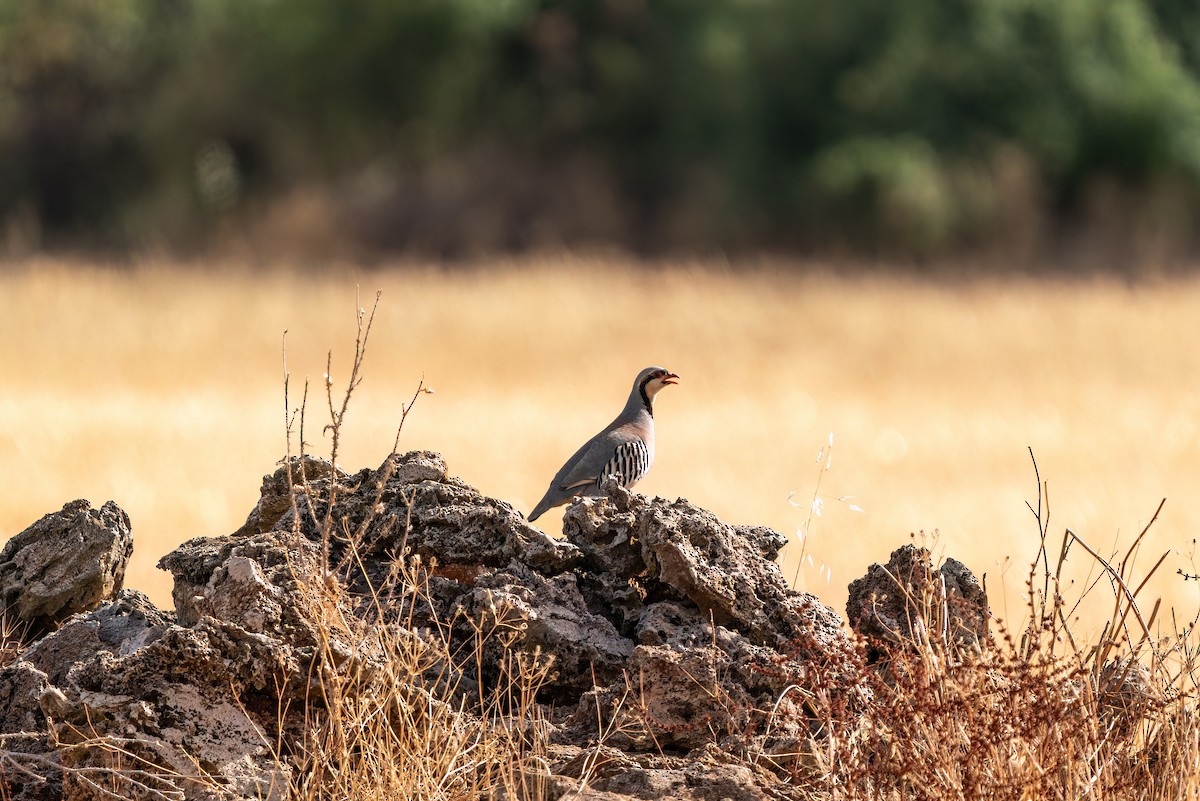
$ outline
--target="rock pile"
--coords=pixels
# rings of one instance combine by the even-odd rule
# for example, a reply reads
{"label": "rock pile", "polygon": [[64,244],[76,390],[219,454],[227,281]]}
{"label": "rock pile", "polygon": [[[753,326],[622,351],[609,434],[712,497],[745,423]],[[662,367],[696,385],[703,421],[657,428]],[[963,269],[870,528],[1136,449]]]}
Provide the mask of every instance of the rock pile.
{"label": "rock pile", "polygon": [[[128,519],[112,502],[97,510],[78,500],[13,538],[0,556],[4,608],[30,627],[31,641],[0,668],[0,770],[8,798],[28,800],[71,798],[284,799],[296,768],[279,749],[302,722],[304,705],[321,701],[315,673],[319,650],[332,648],[347,665],[368,671],[370,658],[347,643],[330,642],[311,612],[326,557],[343,597],[360,600],[358,614],[417,633],[440,620],[503,624],[512,642],[485,650],[480,661],[455,666],[464,688],[487,686],[513,649],[552,658],[551,672],[540,691],[550,732],[551,797],[577,788],[586,773],[590,799],[760,799],[804,796],[776,774],[742,758],[747,753],[796,753],[812,734],[798,692],[815,672],[836,674],[852,644],[839,616],[812,596],[790,590],[774,560],[786,539],[766,528],[728,525],[692,503],[637,496],[612,485],[606,497],[582,499],[566,510],[562,540],[551,539],[511,508],[452,477],[436,453],[394,455],[378,468],[349,475],[318,459],[295,460],[264,479],[261,498],[242,528],[227,537],[191,539],[159,562],[174,578],[174,613],[159,610],[139,593],[120,589],[131,546]],[[420,595],[387,602],[403,566],[416,559],[427,584]],[[597,744],[598,728],[611,733]],[[453,636],[470,637],[470,625]]]}

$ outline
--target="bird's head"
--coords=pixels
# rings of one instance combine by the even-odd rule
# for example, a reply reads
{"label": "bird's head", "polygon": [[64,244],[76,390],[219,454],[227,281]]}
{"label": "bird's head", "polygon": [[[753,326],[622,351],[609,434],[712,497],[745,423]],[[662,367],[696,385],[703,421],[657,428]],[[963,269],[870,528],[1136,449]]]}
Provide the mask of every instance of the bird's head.
{"label": "bird's head", "polygon": [[648,399],[653,399],[656,394],[664,387],[678,382],[679,376],[661,367],[648,367],[640,372],[635,384]]}

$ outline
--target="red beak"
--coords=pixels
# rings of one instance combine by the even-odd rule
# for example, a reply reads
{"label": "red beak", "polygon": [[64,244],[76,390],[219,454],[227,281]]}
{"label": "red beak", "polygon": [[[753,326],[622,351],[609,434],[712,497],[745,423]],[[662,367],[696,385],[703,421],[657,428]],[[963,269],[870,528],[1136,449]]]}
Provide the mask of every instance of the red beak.
{"label": "red beak", "polygon": [[673,373],[668,372],[662,379],[662,384],[667,385],[675,384],[678,382],[679,376]]}

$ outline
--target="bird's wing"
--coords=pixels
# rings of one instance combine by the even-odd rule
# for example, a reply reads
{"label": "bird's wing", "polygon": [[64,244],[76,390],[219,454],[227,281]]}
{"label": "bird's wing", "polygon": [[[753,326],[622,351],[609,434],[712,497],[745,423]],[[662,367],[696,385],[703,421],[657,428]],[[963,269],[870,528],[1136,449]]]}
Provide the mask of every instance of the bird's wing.
{"label": "bird's wing", "polygon": [[618,446],[629,441],[629,437],[619,430],[603,431],[583,445],[563,466],[553,480],[552,486],[565,490],[585,486],[596,481],[614,454]]}
{"label": "bird's wing", "polygon": [[617,478],[622,486],[630,488],[643,478],[650,466],[650,455],[645,442],[640,439],[632,439],[615,447],[613,454],[603,468],[601,474],[601,480],[610,476]]}

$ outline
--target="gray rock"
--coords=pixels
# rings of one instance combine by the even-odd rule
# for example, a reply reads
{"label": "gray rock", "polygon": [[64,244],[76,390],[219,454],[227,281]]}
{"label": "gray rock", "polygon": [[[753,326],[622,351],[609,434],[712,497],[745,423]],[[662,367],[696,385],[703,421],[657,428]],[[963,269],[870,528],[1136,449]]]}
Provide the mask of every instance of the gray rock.
{"label": "gray rock", "polygon": [[[22,776],[18,797],[26,801],[67,797],[81,800],[119,797],[204,799],[283,799],[289,790],[289,768],[275,758],[279,705],[308,697],[321,700],[308,685],[315,644],[287,558],[301,559],[296,549],[272,536],[257,535],[237,544],[183,549],[211,568],[210,580],[188,592],[188,625],[182,626],[138,592],[124,590],[115,601],[67,620],[60,628],[27,647],[14,665],[0,671],[0,698],[8,701],[0,732],[28,731],[32,736],[10,740],[2,757]],[[88,782],[88,776],[107,789],[104,793]]]}
{"label": "gray rock", "polygon": [[[515,558],[545,573],[563,572],[578,560],[578,551],[572,546],[549,537],[528,522],[508,504],[485,496],[458,479],[449,477],[440,454],[419,451],[389,456],[379,468],[349,475],[314,457],[295,458],[264,478],[259,501],[242,528],[228,538],[200,539],[184,545],[196,549],[177,559],[172,553],[159,564],[191,585],[205,584],[217,562],[224,559],[221,549],[254,533],[295,532],[312,542],[321,542],[320,525],[329,516],[337,532],[350,532],[358,546],[357,558],[351,559],[343,536],[331,543],[331,562],[353,581],[356,568],[365,567],[368,575],[358,576],[377,588],[386,582],[395,556],[405,552],[447,567],[503,567]],[[297,484],[296,518],[287,471],[295,481],[302,469],[311,479],[303,491]],[[334,514],[329,515],[329,498],[336,499]],[[198,559],[206,548],[208,559]]]}
{"label": "gray rock", "polygon": [[63,798],[61,753],[50,741],[47,722],[41,708],[40,698],[50,688],[46,674],[27,662],[19,661],[0,670],[0,734],[4,735],[0,748],[0,776],[3,782],[3,799],[14,801],[59,801]]}
{"label": "gray rock", "polygon": [[307,571],[319,575],[320,545],[282,530],[247,535],[189,540],[161,559],[157,566],[171,572],[175,579],[172,592],[180,625],[192,627],[207,617],[235,624],[249,632],[268,634],[295,645],[310,646],[317,641],[317,636],[297,596],[302,590],[298,577]]}
{"label": "gray rock", "polygon": [[18,661],[0,670],[0,732],[7,734],[24,732],[41,733],[45,731],[45,720],[42,715],[38,699],[49,684],[47,675],[27,661]]}
{"label": "gray rock", "polygon": [[[798,739],[808,724],[803,712],[784,698],[791,685],[803,686],[815,666],[829,674],[852,672],[845,658],[851,647],[837,614],[809,595],[791,590],[773,560],[785,538],[766,528],[729,526],[688,501],[641,497],[610,484],[606,497],[581,499],[564,512],[564,535],[581,549],[584,569],[592,572],[593,581],[579,581],[592,608],[610,609],[616,622],[635,620],[627,636],[636,644],[618,678],[584,694],[562,729],[562,740],[579,743],[600,728],[611,733],[607,742],[629,751],[671,749],[685,751],[710,746],[738,749],[757,738]],[[623,583],[638,593],[605,597]]]}
{"label": "gray rock", "polygon": [[[815,667],[828,674],[837,674],[842,653],[820,663],[756,644],[739,632],[708,624],[696,611],[694,619],[670,624],[681,637],[654,645],[638,645],[629,657],[622,678],[583,694],[575,710],[564,721],[557,742],[583,743],[596,736],[597,729],[608,732],[605,743],[630,752],[669,750],[680,753],[712,745],[737,753],[747,753],[757,744],[765,750],[770,743],[796,740],[808,731],[809,718],[789,696],[790,690],[808,685]],[[665,612],[661,604],[648,618],[659,618]],[[827,688],[839,687],[836,682],[826,682]]]}
{"label": "gray rock", "polygon": [[[62,752],[51,744],[48,722],[43,711],[45,701],[63,695],[56,685],[67,686],[69,672],[80,662],[93,658],[100,653],[130,653],[154,641],[170,623],[171,616],[158,610],[142,593],[125,589],[115,600],[92,612],[75,616],[57,630],[38,641],[21,653],[20,659],[0,672],[0,732],[5,734],[2,762],[8,764],[3,770],[11,797],[23,801],[57,800],[64,797],[62,782]],[[16,732],[26,732],[28,736],[14,737]]]}
{"label": "gray rock", "polygon": [[26,627],[26,636],[30,638],[54,628],[58,623],[74,614],[94,609],[121,590],[127,562],[133,547],[128,516],[111,500],[96,510],[84,499],[65,504],[62,510],[45,516],[25,530],[11,538],[0,553],[0,601],[10,624],[16,622]]}
{"label": "gray rock", "polygon": [[[171,626],[155,641],[123,657],[106,650],[71,667],[65,687],[42,693],[42,711],[54,721],[56,738],[63,746],[63,766],[78,772],[101,771],[107,785],[126,798],[153,798],[155,792],[181,792],[184,799],[284,799],[288,788],[288,769],[274,758],[273,744],[277,725],[270,711],[252,714],[241,683],[265,672],[246,669],[247,655],[235,666],[228,645],[203,626],[193,629]],[[97,742],[106,739],[126,751],[131,759],[140,761],[140,771],[113,771],[113,751]],[[81,799],[103,798],[69,770],[64,781],[68,798]]]}
{"label": "gray rock", "polygon": [[987,599],[980,582],[963,564],[953,559],[946,559],[939,569],[934,569],[928,550],[908,544],[892,552],[887,565],[871,564],[866,575],[850,583],[847,605],[847,619],[852,628],[860,634],[883,645],[905,645],[940,636],[944,629],[949,644],[972,645],[989,637]]}
{"label": "gray rock", "polygon": [[21,661],[45,672],[51,684],[61,685],[73,665],[104,650],[121,655],[132,652],[156,640],[174,620],[174,616],[160,610],[143,594],[135,590],[123,590],[114,601],[105,604],[93,612],[77,615],[67,621],[56,631],[37,641],[21,653]]}
{"label": "gray rock", "polygon": [[673,644],[684,647],[703,647],[711,643],[713,632],[708,620],[696,609],[670,600],[650,604],[642,608],[637,625],[637,640],[640,645],[652,646]]}
{"label": "gray rock", "polygon": [[541,573],[554,574],[571,568],[578,560],[578,551],[569,544],[552,539],[523,519],[522,515],[506,503],[488,497],[458,479],[448,477],[441,456],[426,451],[391,456],[376,471],[364,471],[356,476],[361,489],[357,495],[344,500],[344,516],[356,531],[367,512],[379,505],[378,521],[363,531],[367,554],[382,559],[404,550],[443,565],[477,565],[502,568],[516,558]]}
{"label": "gray rock", "polygon": [[610,481],[607,497],[582,498],[564,513],[563,536],[579,548],[593,571],[613,574],[643,586],[647,598],[670,597],[690,603],[722,625],[739,630],[756,641],[778,647],[816,626],[832,632],[842,625],[839,616],[812,597],[791,590],[773,558],[787,539],[767,528],[729,526],[711,513],[681,499],[674,502],[632,494]]}
{"label": "gray rock", "polygon": [[[502,570],[484,575],[461,598],[456,610],[467,619],[481,621],[488,626],[504,626],[520,632],[515,641],[516,648],[531,652],[537,650],[554,658],[553,695],[558,698],[567,697],[573,702],[597,680],[608,683],[620,676],[635,645],[619,633],[610,620],[589,610],[574,575],[543,576],[517,561]],[[490,658],[497,663],[505,655],[495,652]]]}
{"label": "gray rock", "polygon": [[49,687],[46,675],[27,662],[19,661],[0,670],[0,732],[4,735],[3,746],[0,750],[0,774],[3,778],[6,799],[13,801],[58,801],[63,798],[61,754],[51,743],[39,700]]}
{"label": "gray rock", "polygon": [[[290,672],[298,671],[313,634],[304,630],[304,606],[292,567],[320,557],[319,525],[333,496],[335,531],[351,533],[358,546],[352,553],[344,537],[330,543],[331,557],[351,593],[367,586],[383,598],[404,557],[416,557],[430,570],[422,593],[404,595],[383,611],[365,603],[364,615],[382,614],[416,627],[449,620],[465,654],[475,653],[470,640],[482,629],[508,632],[508,639],[487,641],[480,660],[436,667],[463,691],[491,685],[514,650],[536,652],[554,664],[541,698],[574,711],[564,737],[594,734],[597,705],[613,705],[633,688],[646,699],[625,743],[636,750],[657,741],[673,748],[696,748],[742,731],[763,730],[767,720],[760,710],[773,708],[788,684],[803,679],[805,666],[826,658],[824,646],[848,647],[839,616],[812,597],[789,589],[773,559],[786,539],[767,528],[729,526],[685,500],[646,499],[613,486],[606,497],[585,499],[567,509],[566,543],[549,539],[509,507],[448,476],[440,456],[419,452],[389,458],[379,469],[347,475],[313,463],[305,469],[317,477],[293,505],[287,478],[279,471],[264,481],[262,497],[240,534],[186,543],[160,562],[176,576],[175,595],[181,625],[214,621],[246,642],[255,633],[292,646]],[[774,730],[786,733],[804,722],[799,712]],[[225,669],[233,669],[234,648]]]}
{"label": "gray rock", "polygon": [[336,468],[329,461],[310,455],[283,462],[272,474],[264,475],[260,491],[260,499],[241,528],[232,535],[238,538],[274,530],[280,521],[292,508],[292,487],[327,485],[332,477],[339,481],[346,480],[347,474]]}
{"label": "gray rock", "polygon": [[630,754],[606,745],[588,747],[566,746],[552,750],[554,775],[586,779],[586,790],[578,787],[562,797],[617,801],[642,798],[646,801],[805,801],[813,797],[809,789],[794,786],[765,770],[735,759],[717,748],[705,748],[686,757],[651,754]]}

